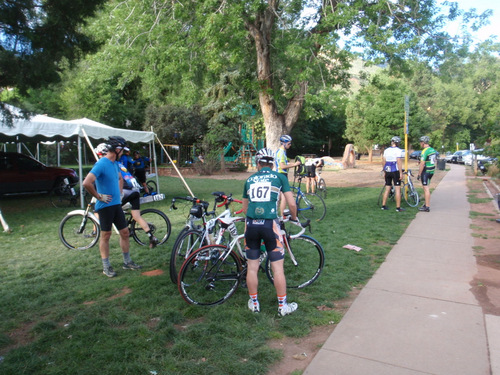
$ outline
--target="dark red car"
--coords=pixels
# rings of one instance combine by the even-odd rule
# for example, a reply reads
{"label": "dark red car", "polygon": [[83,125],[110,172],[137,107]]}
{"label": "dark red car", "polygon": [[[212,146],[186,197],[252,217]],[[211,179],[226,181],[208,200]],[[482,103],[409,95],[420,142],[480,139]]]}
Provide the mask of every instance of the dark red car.
{"label": "dark red car", "polygon": [[64,178],[71,185],[77,184],[78,180],[77,173],[72,169],[53,167],[49,167],[30,157],[22,154],[11,152],[0,152],[0,194],[18,194],[20,193],[50,191],[57,187],[65,184]]}

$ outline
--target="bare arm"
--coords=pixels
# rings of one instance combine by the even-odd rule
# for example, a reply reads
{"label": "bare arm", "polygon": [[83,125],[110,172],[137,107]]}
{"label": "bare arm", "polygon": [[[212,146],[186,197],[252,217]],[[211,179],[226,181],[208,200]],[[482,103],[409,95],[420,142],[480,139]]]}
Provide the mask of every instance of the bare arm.
{"label": "bare arm", "polygon": [[243,198],[242,203],[242,209],[244,214],[246,215],[247,213],[249,202],[250,201],[246,198]]}
{"label": "bare arm", "polygon": [[292,220],[297,220],[297,208],[293,195],[294,194],[290,191],[283,193],[286,201],[290,210],[291,216],[292,216]]}

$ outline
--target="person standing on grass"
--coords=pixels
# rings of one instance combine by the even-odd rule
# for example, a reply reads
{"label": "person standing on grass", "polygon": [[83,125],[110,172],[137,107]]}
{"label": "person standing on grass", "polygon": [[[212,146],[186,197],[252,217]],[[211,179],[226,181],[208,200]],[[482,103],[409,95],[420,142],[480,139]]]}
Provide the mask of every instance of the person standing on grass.
{"label": "person standing on grass", "polygon": [[383,158],[383,168],[385,176],[385,190],[382,201],[382,210],[386,210],[390,209],[386,205],[389,194],[393,184],[395,189],[396,211],[399,212],[405,211],[405,209],[400,207],[401,205],[401,182],[403,178],[402,161],[404,151],[399,148],[399,144],[401,141],[400,137],[395,136],[391,140],[391,146],[384,151]]}
{"label": "person standing on grass", "polygon": [[[280,146],[276,153],[275,157],[275,161],[276,169],[278,173],[284,175],[288,182],[288,169],[293,168],[296,166],[300,165],[300,160],[289,164],[286,152],[291,146],[292,142],[292,137],[288,135],[282,135],[280,138]],[[282,214],[285,209],[286,203],[282,193],[280,199],[280,210]]]}
{"label": "person standing on grass", "polygon": [[103,266],[103,273],[109,277],[115,277],[116,273],[110,264],[109,257],[109,243],[111,235],[112,225],[114,224],[119,232],[120,240],[120,246],[122,250],[123,260],[123,269],[128,270],[136,270],[142,267],[133,262],[130,256],[129,235],[129,231],[126,219],[121,204],[121,190],[123,182],[117,161],[127,146],[126,142],[122,137],[116,136],[111,136],[107,142],[107,154],[97,162],[83,181],[84,188],[93,196],[97,199],[95,207],[96,211],[99,215],[101,230],[101,235],[99,244],[99,248]]}
{"label": "person standing on grass", "polygon": [[437,156],[436,151],[429,145],[430,139],[428,136],[422,136],[420,139],[420,144],[422,148],[422,152],[420,157],[419,172],[417,179],[421,180],[424,192],[425,204],[419,208],[419,211],[430,212],[430,202],[431,198],[429,185],[435,171],[436,160]]}
{"label": "person standing on grass", "polygon": [[149,190],[146,183],[146,163],[150,163],[152,159],[145,157],[141,157],[140,152],[138,151],[134,151],[133,164],[134,171],[134,175],[142,186],[145,192],[145,196],[150,194]]}
{"label": "person standing on grass", "polygon": [[243,210],[246,215],[245,240],[245,246],[247,262],[247,275],[246,279],[249,295],[248,308],[254,312],[260,312],[260,305],[258,299],[258,273],[260,265],[261,243],[264,243],[271,264],[278,301],[278,315],[283,316],[293,313],[298,307],[296,302],[287,303],[286,281],[284,270],[284,258],[285,252],[282,241],[280,225],[278,219],[278,202],[279,194],[282,193],[290,209],[292,221],[297,221],[297,208],[287,178],[282,174],[272,171],[274,160],[274,154],[272,150],[265,148],[258,151],[255,158],[258,172],[249,177],[245,183],[243,193]]}

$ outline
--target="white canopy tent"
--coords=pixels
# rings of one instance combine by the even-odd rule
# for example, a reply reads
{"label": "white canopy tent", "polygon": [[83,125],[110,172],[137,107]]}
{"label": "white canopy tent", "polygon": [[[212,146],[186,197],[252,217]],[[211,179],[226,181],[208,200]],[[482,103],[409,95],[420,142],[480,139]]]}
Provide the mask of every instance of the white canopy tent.
{"label": "white canopy tent", "polygon": [[[37,115],[30,119],[13,119],[12,126],[7,125],[0,114],[0,142],[12,141],[14,139],[19,142],[36,141],[77,139],[78,143],[79,176],[80,180],[80,194],[83,195],[83,191],[82,182],[83,178],[82,157],[82,139],[84,137],[92,151],[93,147],[90,138],[97,140],[104,140],[111,136],[122,136],[127,142],[136,143],[148,143],[153,146],[155,140],[155,136],[154,132],[140,131],[114,128],[110,126],[99,123],[86,118],[76,120],[66,121],[52,118],[47,116]],[[152,147],[154,166],[155,172],[157,172],[156,155],[154,146]],[[159,187],[158,173],[156,173],[157,184]],[[81,201],[83,206],[83,198]]]}

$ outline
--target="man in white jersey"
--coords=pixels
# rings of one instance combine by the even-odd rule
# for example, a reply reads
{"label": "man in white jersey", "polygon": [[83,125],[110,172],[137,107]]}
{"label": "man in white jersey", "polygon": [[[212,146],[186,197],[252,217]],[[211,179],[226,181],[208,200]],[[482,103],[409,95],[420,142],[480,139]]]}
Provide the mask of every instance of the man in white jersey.
{"label": "man in white jersey", "polygon": [[402,162],[403,152],[399,147],[401,139],[396,136],[391,139],[391,146],[384,151],[383,158],[383,169],[385,173],[385,191],[382,202],[381,210],[386,210],[390,209],[386,205],[389,193],[393,184],[395,188],[396,210],[398,213],[406,210],[400,207],[401,201],[401,182],[403,178]]}

